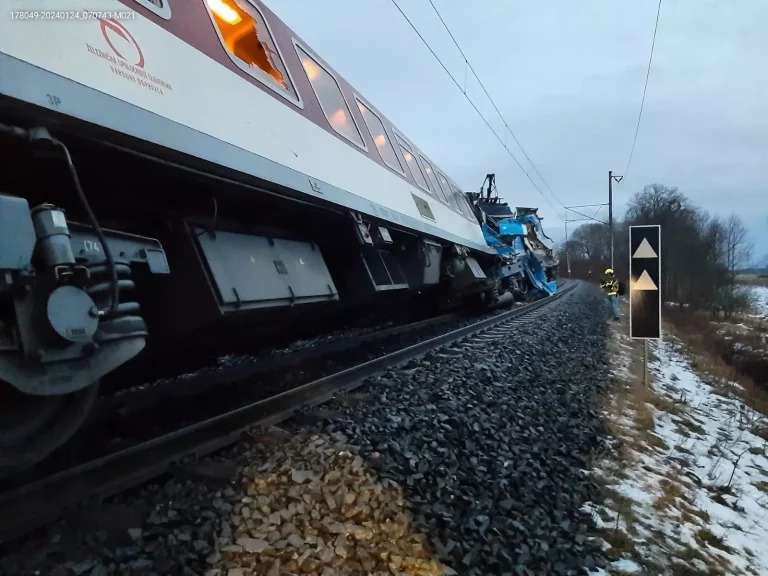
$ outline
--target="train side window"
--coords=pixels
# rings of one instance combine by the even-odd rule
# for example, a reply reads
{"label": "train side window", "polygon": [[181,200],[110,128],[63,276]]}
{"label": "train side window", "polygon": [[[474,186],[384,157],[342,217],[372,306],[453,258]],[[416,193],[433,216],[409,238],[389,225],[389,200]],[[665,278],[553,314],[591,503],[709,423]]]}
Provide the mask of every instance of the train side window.
{"label": "train side window", "polygon": [[385,128],[380,118],[371,110],[358,99],[356,97],[356,102],[370,134],[383,161],[392,169],[402,174],[404,173],[394,148],[390,140],[387,136]]}
{"label": "train side window", "polygon": [[171,9],[169,4],[169,0],[133,0],[148,9],[162,18],[169,20],[171,17]]}
{"label": "train side window", "polygon": [[420,153],[419,157],[424,167],[427,177],[428,178],[432,188],[438,194],[436,194],[438,198],[447,204],[448,201],[437,181],[435,173],[432,167],[428,161]]}
{"label": "train side window", "polygon": [[465,213],[470,221],[475,221],[476,217],[473,209],[471,204],[465,194],[462,193],[461,196],[462,205],[463,205],[465,209]]}
{"label": "train side window", "polygon": [[336,132],[361,148],[367,149],[344,96],[336,80],[331,73],[327,70],[305,50],[294,41],[294,44],[303,67],[323,111],[332,127]]}
{"label": "train side window", "polygon": [[413,178],[419,187],[431,194],[428,184],[421,169],[408,144],[396,134],[395,137],[411,174]]}
{"label": "train side window", "polygon": [[[205,0],[208,9],[220,39],[234,63],[240,68],[272,89],[300,106],[301,102],[263,15],[256,7],[246,0]],[[169,0],[150,0],[165,2]]]}
{"label": "train side window", "polygon": [[447,180],[440,172],[437,172],[437,178],[445,195],[447,198],[450,205],[456,210],[458,209],[453,193]]}
{"label": "train side window", "polygon": [[460,211],[465,217],[469,217],[470,215],[468,211],[466,203],[461,200],[465,199],[462,192],[455,185],[451,184],[451,188],[453,192],[456,203]]}

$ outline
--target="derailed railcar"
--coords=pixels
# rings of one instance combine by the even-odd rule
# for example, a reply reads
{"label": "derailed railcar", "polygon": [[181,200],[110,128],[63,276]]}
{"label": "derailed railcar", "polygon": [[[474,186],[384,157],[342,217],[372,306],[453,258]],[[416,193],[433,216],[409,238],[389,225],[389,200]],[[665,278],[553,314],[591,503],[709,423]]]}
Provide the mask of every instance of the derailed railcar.
{"label": "derailed railcar", "polygon": [[517,298],[524,298],[541,294],[550,295],[557,291],[556,281],[558,261],[552,241],[544,232],[537,209],[519,207],[513,212],[508,203],[502,201],[495,186],[495,174],[488,174],[479,192],[466,194],[474,210],[488,245],[496,251],[499,260],[489,273],[497,282],[496,294],[510,293]]}
{"label": "derailed railcar", "polygon": [[99,380],[154,350],[141,365],[162,361],[166,350],[244,340],[329,316],[343,307],[380,307],[382,300],[422,297],[459,301],[488,291],[495,252],[489,248],[466,198],[444,172],[258,0],[44,0],[23,2],[0,0],[0,309],[0,467],[34,463],[65,441],[80,425],[94,400]]}

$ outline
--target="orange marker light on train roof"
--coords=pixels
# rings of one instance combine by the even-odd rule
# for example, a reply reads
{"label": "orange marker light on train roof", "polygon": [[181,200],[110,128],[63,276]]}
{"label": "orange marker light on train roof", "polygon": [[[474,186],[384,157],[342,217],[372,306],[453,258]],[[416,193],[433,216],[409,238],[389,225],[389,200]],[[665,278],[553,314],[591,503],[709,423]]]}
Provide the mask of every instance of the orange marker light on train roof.
{"label": "orange marker light on train roof", "polygon": [[384,146],[386,143],[386,139],[384,135],[382,134],[378,134],[374,139],[375,144],[380,147]]}
{"label": "orange marker light on train roof", "polygon": [[405,152],[404,156],[405,156],[406,161],[409,162],[413,159],[413,157],[409,152]]}
{"label": "orange marker light on train roof", "polygon": [[425,166],[427,174],[431,174],[432,172],[431,168],[429,166]]}
{"label": "orange marker light on train roof", "polygon": [[226,2],[226,0],[205,0],[213,13],[220,18],[229,24],[234,25],[241,21],[242,19],[239,13]]}

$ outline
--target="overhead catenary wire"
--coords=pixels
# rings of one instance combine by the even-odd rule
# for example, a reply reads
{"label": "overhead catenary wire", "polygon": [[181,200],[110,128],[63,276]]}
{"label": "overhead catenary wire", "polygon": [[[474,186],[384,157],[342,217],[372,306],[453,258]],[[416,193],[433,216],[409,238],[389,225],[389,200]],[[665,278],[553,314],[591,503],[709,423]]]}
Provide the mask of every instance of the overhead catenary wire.
{"label": "overhead catenary wire", "polygon": [[[466,66],[472,73],[488,99],[499,116],[506,129],[510,134],[546,188],[558,202],[561,206],[565,207],[531,159],[507,122],[493,99],[471,64],[437,8],[432,0],[428,0],[431,6],[456,47],[464,60]],[[466,78],[464,93],[466,94]]]}
{"label": "overhead catenary wire", "polygon": [[608,223],[597,219],[596,216],[599,211],[595,213],[595,216],[593,217],[588,216],[588,215],[576,210],[572,209],[573,208],[568,208],[568,210],[585,218],[586,219],[601,223],[602,224],[608,225]]}
{"label": "overhead catenary wire", "polygon": [[391,0],[394,5],[431,53],[456,86],[462,93],[473,108],[496,138],[501,144],[516,164],[525,175],[537,191],[555,212],[560,219],[563,220],[555,207],[532,178],[528,172],[509,149],[504,141],[498,135],[484,116],[462,88],[460,84],[448,69],[423,36],[400,7],[396,0]]}
{"label": "overhead catenary wire", "polygon": [[647,90],[650,72],[652,64],[655,45],[657,34],[659,19],[662,0],[658,1],[657,11],[651,48],[644,86],[642,98],[635,131],[633,139],[630,154],[625,169],[623,173],[623,177],[626,178],[632,161],[641,122]]}

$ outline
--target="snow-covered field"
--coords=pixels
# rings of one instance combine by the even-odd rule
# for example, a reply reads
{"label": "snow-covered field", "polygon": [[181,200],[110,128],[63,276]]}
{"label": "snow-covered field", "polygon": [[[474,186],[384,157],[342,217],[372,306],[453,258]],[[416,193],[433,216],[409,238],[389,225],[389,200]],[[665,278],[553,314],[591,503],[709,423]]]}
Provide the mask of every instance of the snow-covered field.
{"label": "snow-covered field", "polygon": [[612,457],[600,463],[593,473],[607,485],[608,506],[588,506],[597,523],[605,528],[605,549],[612,548],[617,560],[608,571],[594,574],[677,574],[680,566],[688,567],[686,574],[746,574],[768,576],[768,442],[761,437],[768,429],[765,418],[746,406],[736,396],[726,396],[708,384],[694,372],[678,341],[669,335],[657,345],[650,345],[654,358],[649,364],[651,382],[649,390],[642,385],[642,346],[627,339],[624,323],[612,326],[614,351],[613,368],[617,381],[624,383],[605,412],[609,427],[616,438]]}
{"label": "snow-covered field", "polygon": [[768,286],[749,286],[745,287],[754,303],[754,314],[761,317],[768,317]]}

